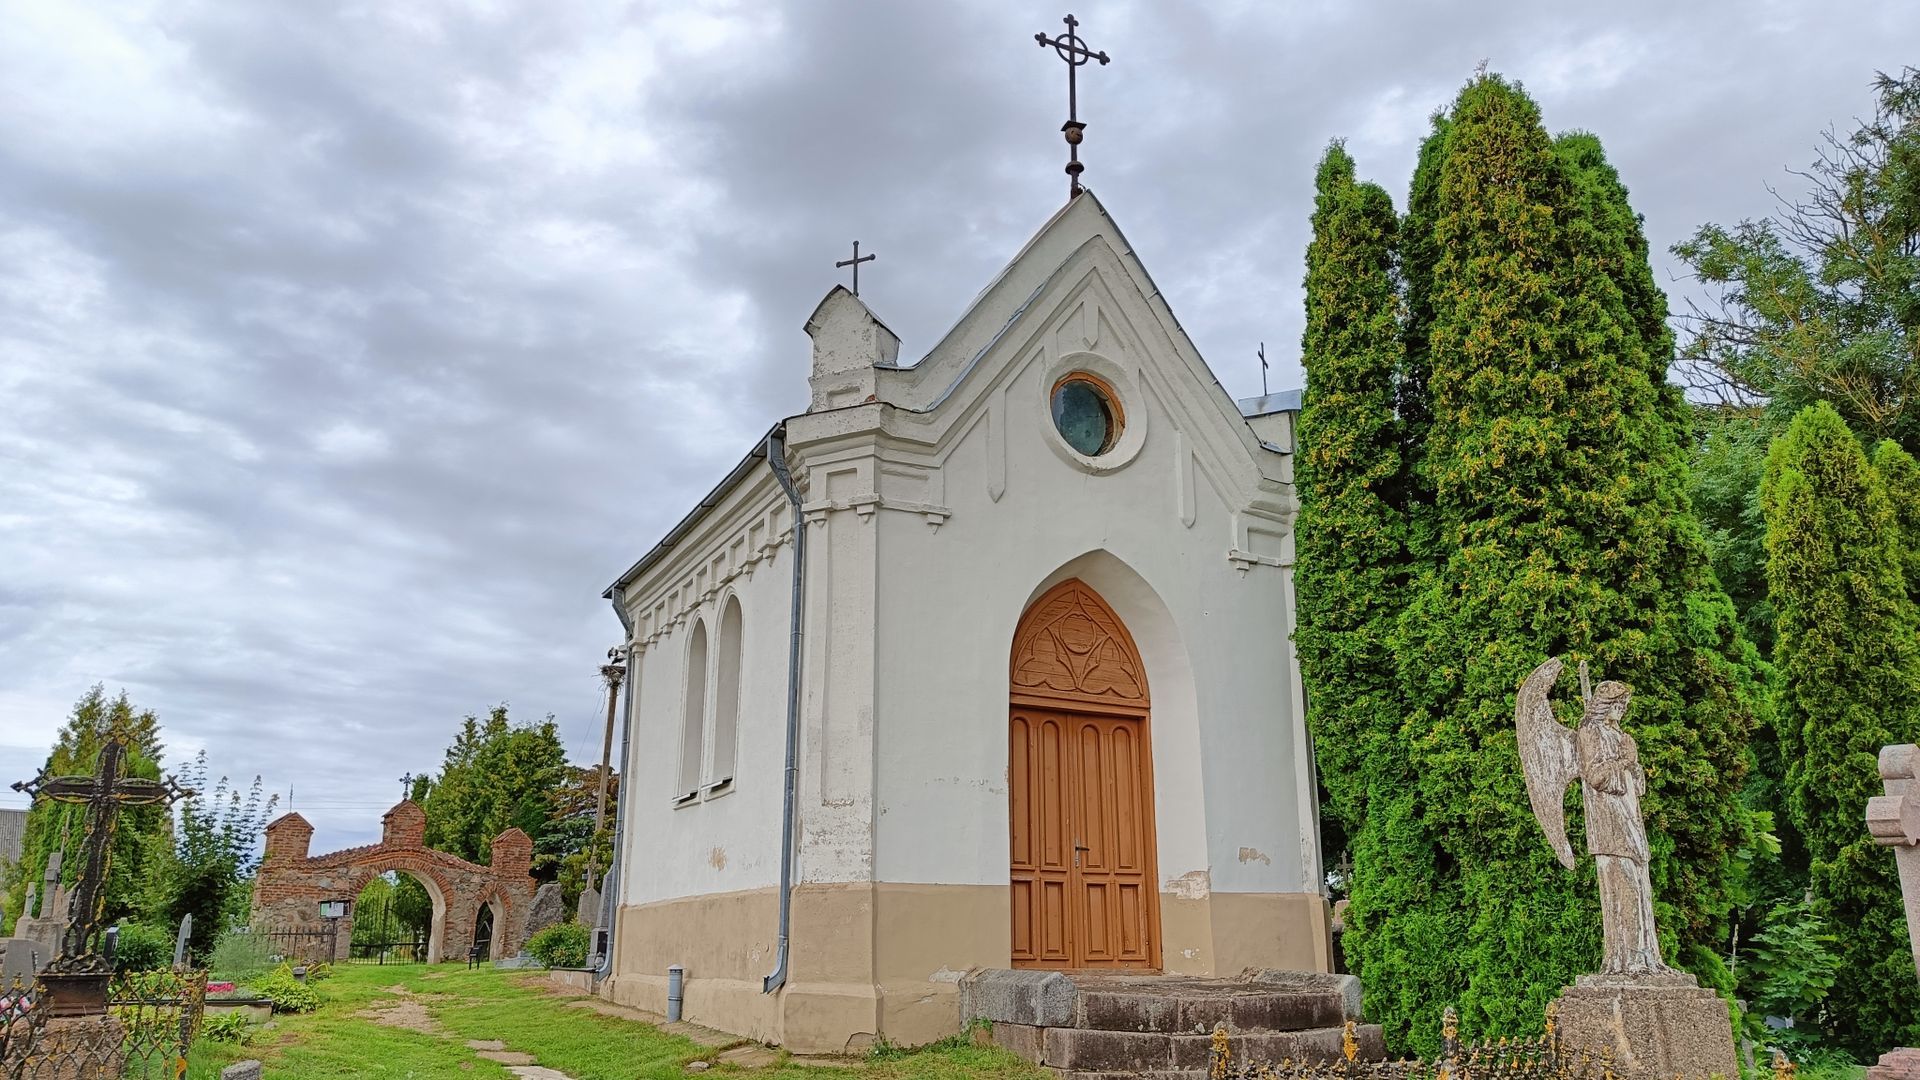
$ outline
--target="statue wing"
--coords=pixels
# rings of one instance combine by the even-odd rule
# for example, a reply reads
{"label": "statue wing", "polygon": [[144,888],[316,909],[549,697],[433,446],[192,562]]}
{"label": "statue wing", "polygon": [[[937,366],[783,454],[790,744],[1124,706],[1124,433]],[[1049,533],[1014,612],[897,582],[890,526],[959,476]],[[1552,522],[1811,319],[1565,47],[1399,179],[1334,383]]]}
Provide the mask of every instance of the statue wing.
{"label": "statue wing", "polygon": [[1566,788],[1580,777],[1574,733],[1555,718],[1550,700],[1550,693],[1563,667],[1562,660],[1551,658],[1539,666],[1526,679],[1518,692],[1515,717],[1519,753],[1532,809],[1560,863],[1571,870],[1575,865],[1575,857],[1567,838],[1563,805]]}

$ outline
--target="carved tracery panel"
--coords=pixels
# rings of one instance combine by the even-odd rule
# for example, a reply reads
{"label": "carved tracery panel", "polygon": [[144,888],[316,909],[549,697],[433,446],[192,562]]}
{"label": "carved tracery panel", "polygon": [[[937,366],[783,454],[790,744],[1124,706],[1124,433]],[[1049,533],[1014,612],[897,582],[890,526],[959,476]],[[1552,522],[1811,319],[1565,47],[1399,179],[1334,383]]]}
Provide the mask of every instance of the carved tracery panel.
{"label": "carved tracery panel", "polygon": [[1099,595],[1076,578],[1054,587],[1029,608],[1016,634],[1012,655],[1011,680],[1014,695],[1145,710],[1149,704],[1148,685],[1139,653],[1121,621]]}

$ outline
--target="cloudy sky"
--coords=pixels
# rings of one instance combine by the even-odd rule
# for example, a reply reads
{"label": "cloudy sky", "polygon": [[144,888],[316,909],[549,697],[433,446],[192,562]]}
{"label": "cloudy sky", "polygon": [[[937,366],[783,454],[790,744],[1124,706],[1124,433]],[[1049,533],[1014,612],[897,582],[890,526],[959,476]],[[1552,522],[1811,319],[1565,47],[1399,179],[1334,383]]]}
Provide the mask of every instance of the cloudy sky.
{"label": "cloudy sky", "polygon": [[[833,0],[692,3],[233,3],[0,0],[0,781],[30,775],[74,699],[97,681],[159,712],[170,748],[292,795],[331,847],[372,836],[402,772],[434,768],[459,718],[505,701],[517,717],[556,716],[577,759],[598,754],[598,666],[618,627],[600,593],[778,417],[804,407],[807,343],[800,327],[855,237],[880,258],[863,273],[864,295],[918,357],[1062,200],[1063,66],[1032,37],[1060,26],[1057,5]],[[1344,0],[1186,4],[1085,0],[1074,11],[1113,65],[1084,72],[1087,173],[1230,391],[1258,392],[1257,341],[1275,358],[1274,388],[1299,385],[1300,282],[1314,160],[1330,136],[1345,136],[1365,172],[1402,195],[1425,123],[1484,59],[1534,92],[1552,126],[1599,132],[1661,250],[1704,222],[1764,214],[1784,165],[1805,163],[1820,129],[1866,110],[1873,71],[1920,60],[1920,6],[1888,2],[1355,3]]]}

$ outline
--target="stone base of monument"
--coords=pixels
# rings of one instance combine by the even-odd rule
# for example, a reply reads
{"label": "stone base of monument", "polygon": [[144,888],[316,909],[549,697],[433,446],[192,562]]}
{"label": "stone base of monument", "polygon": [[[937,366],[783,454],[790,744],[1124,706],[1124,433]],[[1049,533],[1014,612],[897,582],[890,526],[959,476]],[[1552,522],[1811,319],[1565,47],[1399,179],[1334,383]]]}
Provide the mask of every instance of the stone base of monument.
{"label": "stone base of monument", "polygon": [[23,1056],[25,1061],[9,1060],[0,1064],[19,1071],[7,1074],[31,1077],[35,1080],[120,1080],[126,1073],[125,1026],[119,1019],[109,1016],[51,1018]]}
{"label": "stone base of monument", "polygon": [[1693,976],[1678,972],[1669,974],[1583,975],[1561,994],[1558,1013],[1559,1036],[1567,1042],[1584,1049],[1612,1051],[1616,1075],[1636,1080],[1703,1080],[1710,1077],[1737,1080],[1739,1071],[1729,1008],[1715,992],[1701,987]]}
{"label": "stone base of monument", "polygon": [[1920,1048],[1903,1048],[1894,1049],[1882,1055],[1877,1064],[1866,1069],[1865,1080],[1920,1080]]}

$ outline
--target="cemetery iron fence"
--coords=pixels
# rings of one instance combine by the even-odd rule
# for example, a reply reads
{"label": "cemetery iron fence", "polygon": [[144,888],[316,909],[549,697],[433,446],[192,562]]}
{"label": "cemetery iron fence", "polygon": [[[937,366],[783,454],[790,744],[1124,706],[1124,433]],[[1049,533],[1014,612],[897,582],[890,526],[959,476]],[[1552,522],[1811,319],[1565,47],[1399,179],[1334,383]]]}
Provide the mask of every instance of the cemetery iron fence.
{"label": "cemetery iron fence", "polygon": [[[1354,1021],[1345,1023],[1342,1056],[1338,1059],[1258,1061],[1245,1052],[1236,1055],[1232,1037],[1223,1026],[1215,1029],[1208,1071],[1209,1080],[1620,1080],[1610,1050],[1575,1046],[1559,1036],[1556,1023],[1557,1002],[1548,1004],[1543,1033],[1536,1038],[1460,1040],[1457,1013],[1450,1005],[1442,1016],[1442,1051],[1436,1059],[1360,1060]],[[1775,1050],[1772,1080],[1795,1080],[1796,1068],[1784,1055]],[[1705,1078],[1675,1078],[1679,1080],[1701,1080]]]}
{"label": "cemetery iron fence", "polygon": [[189,1051],[204,1018],[207,977],[205,971],[161,971],[117,973],[110,980],[105,1014],[53,1017],[51,1002],[41,986],[17,983],[0,992],[0,1078],[7,1080],[74,1080],[111,1076],[128,1080],[178,1080],[186,1074]]}
{"label": "cemetery iron fence", "polygon": [[252,929],[247,932],[274,958],[297,964],[334,963],[338,955],[339,936],[337,922],[330,921],[328,927],[311,929]]}
{"label": "cemetery iron fence", "polygon": [[348,962],[358,964],[405,964],[424,963],[428,961],[428,941],[423,938],[354,943],[349,946]]}

